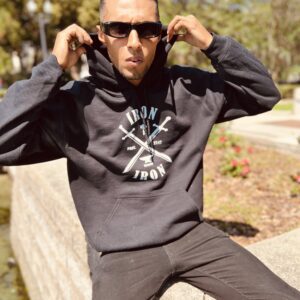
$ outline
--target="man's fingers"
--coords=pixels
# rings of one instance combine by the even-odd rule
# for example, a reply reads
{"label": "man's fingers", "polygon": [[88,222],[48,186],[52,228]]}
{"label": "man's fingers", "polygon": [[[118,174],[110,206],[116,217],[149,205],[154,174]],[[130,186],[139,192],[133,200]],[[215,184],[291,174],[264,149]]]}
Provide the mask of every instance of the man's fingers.
{"label": "man's fingers", "polygon": [[187,29],[185,25],[186,21],[185,17],[181,16],[175,16],[173,20],[169,23],[167,31],[168,41],[172,39],[173,35],[178,32],[181,28],[184,29],[185,33]]}
{"label": "man's fingers", "polygon": [[168,25],[167,30],[167,39],[168,41],[172,39],[174,30],[173,29],[174,26],[179,18],[179,16],[175,16]]}
{"label": "man's fingers", "polygon": [[75,38],[82,44],[86,43],[90,45],[90,44],[94,43],[93,42],[90,36],[84,29],[79,26],[75,24],[71,25],[67,28],[67,33],[69,36],[69,38]]}
{"label": "man's fingers", "polygon": [[88,32],[76,24],[72,24],[57,34],[54,47],[52,53],[52,54],[56,56],[59,64],[63,69],[71,68],[78,60],[81,55],[86,52],[84,47],[81,45],[86,44],[91,45],[93,42]]}
{"label": "man's fingers", "polygon": [[177,33],[181,30],[179,29],[184,29],[181,31],[185,31],[186,33],[187,29],[185,25],[185,21],[183,20],[181,20],[177,22],[174,26],[174,32]]}
{"label": "man's fingers", "polygon": [[80,56],[85,53],[86,53],[86,51],[84,47],[78,47],[80,48],[76,49],[76,53],[79,57]]}
{"label": "man's fingers", "polygon": [[174,25],[179,21],[182,17],[178,15],[176,15],[171,21],[168,25],[167,32],[172,32],[173,30]]}

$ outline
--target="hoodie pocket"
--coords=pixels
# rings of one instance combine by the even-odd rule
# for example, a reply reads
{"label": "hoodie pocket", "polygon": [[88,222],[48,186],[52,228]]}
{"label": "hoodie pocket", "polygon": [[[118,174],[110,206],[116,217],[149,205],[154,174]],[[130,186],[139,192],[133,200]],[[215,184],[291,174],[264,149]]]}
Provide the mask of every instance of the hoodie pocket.
{"label": "hoodie pocket", "polygon": [[119,195],[116,200],[111,212],[107,217],[104,224],[98,234],[98,239],[99,247],[105,251],[112,251],[158,245],[177,238],[195,226],[200,222],[199,213],[199,209],[195,202],[184,189],[178,189],[170,192],[152,192],[145,195]]}

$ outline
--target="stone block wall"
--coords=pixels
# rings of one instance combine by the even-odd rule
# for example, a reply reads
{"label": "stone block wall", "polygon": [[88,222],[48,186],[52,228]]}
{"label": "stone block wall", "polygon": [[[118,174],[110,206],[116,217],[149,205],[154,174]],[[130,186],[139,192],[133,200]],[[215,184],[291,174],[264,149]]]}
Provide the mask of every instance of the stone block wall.
{"label": "stone block wall", "polygon": [[46,163],[27,166],[14,167],[11,173],[13,177],[13,186],[11,214],[11,243],[29,293],[30,299],[35,300],[43,299],[48,300],[78,300],[91,299],[90,281],[86,255],[86,243],[83,231],[76,212],[67,183],[67,174],[64,160],[58,160],[52,163]]}

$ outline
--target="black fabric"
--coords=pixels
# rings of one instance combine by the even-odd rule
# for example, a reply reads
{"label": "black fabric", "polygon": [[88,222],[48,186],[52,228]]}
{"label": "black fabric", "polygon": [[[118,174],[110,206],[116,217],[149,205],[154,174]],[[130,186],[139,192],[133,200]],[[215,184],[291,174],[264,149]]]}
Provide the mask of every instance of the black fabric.
{"label": "black fabric", "polygon": [[[87,244],[88,262],[91,270],[92,288],[92,300],[115,300],[119,299],[128,300],[134,300],[159,299],[174,283],[182,281],[192,285],[218,300],[246,300],[250,299],[273,300],[300,300],[300,292],[285,282],[247,250],[231,240],[227,234],[205,222],[203,222],[178,239],[162,246],[137,250],[104,253],[100,254]],[[185,294],[185,300],[192,298]]]}

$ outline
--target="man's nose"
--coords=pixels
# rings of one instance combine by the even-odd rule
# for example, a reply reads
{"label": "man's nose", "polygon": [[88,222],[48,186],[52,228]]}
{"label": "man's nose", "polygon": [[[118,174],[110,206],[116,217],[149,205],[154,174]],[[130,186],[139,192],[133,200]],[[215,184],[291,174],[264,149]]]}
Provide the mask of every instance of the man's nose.
{"label": "man's nose", "polygon": [[137,31],[133,29],[133,31],[132,29],[128,37],[127,47],[128,46],[130,48],[137,49],[141,47],[141,42],[138,35]]}

